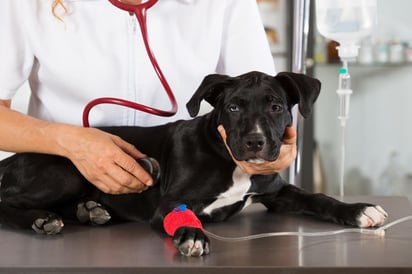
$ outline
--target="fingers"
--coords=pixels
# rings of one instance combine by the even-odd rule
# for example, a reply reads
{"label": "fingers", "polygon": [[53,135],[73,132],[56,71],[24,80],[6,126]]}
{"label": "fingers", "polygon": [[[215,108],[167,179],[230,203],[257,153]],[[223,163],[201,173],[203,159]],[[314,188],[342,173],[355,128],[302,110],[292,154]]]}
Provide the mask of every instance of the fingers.
{"label": "fingers", "polygon": [[138,179],[122,169],[118,167],[114,167],[113,169],[109,169],[105,175],[101,176],[98,180],[91,182],[102,191],[108,194],[121,194],[136,193],[140,193],[148,189],[150,187],[143,183]]}
{"label": "fingers", "polygon": [[[119,137],[112,135],[114,143],[119,146],[125,153],[121,153],[118,158],[115,159],[115,163],[124,170],[123,177],[118,177],[121,182],[125,182],[125,186],[133,190],[137,190],[137,191],[141,188],[144,190],[153,185],[153,179],[150,175],[141,165],[136,162],[136,158],[137,159],[143,158],[147,156],[138,150],[131,144],[126,142]],[[120,176],[120,170],[119,172],[118,176]]]}
{"label": "fingers", "polygon": [[132,189],[139,187],[142,184],[148,187],[153,185],[153,179],[143,167],[137,163],[135,159],[131,157],[127,154],[122,154],[124,155],[119,155],[119,158],[115,159],[115,163],[120,169],[117,168],[113,173],[116,173],[116,176],[123,176],[118,178],[127,186]]}
{"label": "fingers", "polygon": [[296,142],[297,135],[296,130],[294,127],[287,127],[285,130],[285,132],[283,138],[283,143],[286,144],[295,144]]}
{"label": "fingers", "polygon": [[[116,194],[137,193],[145,190],[153,184],[153,180],[149,174],[137,163],[136,159],[146,156],[140,152],[132,145],[126,142],[119,137],[106,133],[97,129],[87,128],[76,128],[72,135],[77,138],[67,138],[61,139],[67,152],[66,157],[70,159],[84,177],[102,191],[111,194]],[[77,140],[76,142],[71,140]]]}
{"label": "fingers", "polygon": [[[139,193],[145,190],[153,184],[153,179],[137,162],[134,158],[120,149],[116,153],[113,157],[108,157],[104,161],[99,169],[103,171],[106,176],[103,176],[102,179],[98,179],[103,185],[101,190],[107,193],[114,194]],[[145,156],[135,149],[134,156],[139,157]]]}
{"label": "fingers", "polygon": [[281,170],[285,169],[290,166],[295,159],[297,154],[297,144],[296,146],[297,136],[296,129],[293,127],[290,127],[286,128],[283,140],[283,143],[280,149],[280,153],[277,161],[279,162],[279,166],[278,166]]}
{"label": "fingers", "polygon": [[[236,164],[239,167],[244,171],[246,171],[242,168],[244,168],[241,164],[241,162],[235,159],[230,148],[227,144],[227,137],[226,132],[223,126],[224,125],[219,125],[217,129],[221,136],[226,148],[232,159]],[[244,163],[246,163],[245,161]]]}
{"label": "fingers", "polygon": [[[80,162],[80,166],[78,163],[76,166],[86,179],[102,191],[109,194],[139,193],[147,189],[152,184],[152,180],[149,174],[141,167],[137,164],[133,158],[131,158],[135,165],[126,164],[127,168],[134,173],[129,172],[123,167],[116,163],[111,157],[97,161],[94,165],[87,162]],[[123,160],[116,159],[118,162]]]}
{"label": "fingers", "polygon": [[219,125],[217,129],[218,129],[218,131],[220,134],[223,140],[226,141],[227,136],[226,135],[225,129],[224,129],[223,125]]}

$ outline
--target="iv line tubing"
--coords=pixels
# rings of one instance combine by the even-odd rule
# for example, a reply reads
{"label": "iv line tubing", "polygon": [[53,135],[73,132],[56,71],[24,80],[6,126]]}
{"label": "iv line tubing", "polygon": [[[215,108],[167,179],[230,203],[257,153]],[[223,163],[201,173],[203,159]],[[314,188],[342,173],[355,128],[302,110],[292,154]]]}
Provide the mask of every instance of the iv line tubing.
{"label": "iv line tubing", "polygon": [[230,242],[239,242],[252,240],[257,239],[273,237],[280,236],[293,236],[312,237],[329,236],[341,234],[346,233],[357,233],[374,235],[381,236],[385,236],[385,230],[397,224],[407,221],[412,220],[412,215],[404,217],[387,224],[376,229],[358,228],[351,228],[336,230],[329,231],[311,232],[299,232],[295,231],[279,232],[273,232],[257,234],[247,236],[237,237],[225,237],[217,235],[206,230],[203,230],[205,234],[211,238],[221,241]]}
{"label": "iv line tubing", "polygon": [[167,94],[171,104],[171,110],[167,111],[158,109],[137,103],[117,98],[106,97],[94,99],[85,106],[83,113],[83,127],[89,127],[89,113],[93,107],[99,104],[116,104],[132,108],[155,115],[169,117],[177,113],[177,103],[173,93],[168,83],[159,66],[150,46],[147,30],[146,15],[147,9],[153,6],[159,0],[150,0],[137,5],[126,4],[117,0],[109,0],[113,5],[128,12],[132,12],[135,14],[140,27],[146,51],[154,69]]}
{"label": "iv line tubing", "polygon": [[340,188],[340,192],[339,190],[340,195],[340,199],[343,200],[344,194],[344,180],[345,162],[345,126],[340,126],[341,134],[341,150],[340,169],[339,182]]}

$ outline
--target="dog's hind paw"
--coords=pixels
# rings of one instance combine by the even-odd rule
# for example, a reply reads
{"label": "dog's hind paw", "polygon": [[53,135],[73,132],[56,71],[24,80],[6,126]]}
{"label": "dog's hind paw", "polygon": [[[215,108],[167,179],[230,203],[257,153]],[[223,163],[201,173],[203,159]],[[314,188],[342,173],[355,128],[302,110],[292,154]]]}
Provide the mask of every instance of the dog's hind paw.
{"label": "dog's hind paw", "polygon": [[36,232],[40,234],[52,235],[60,233],[62,229],[64,226],[62,219],[56,216],[49,216],[42,218],[38,218],[34,221],[32,225],[32,229]]}
{"label": "dog's hind paw", "polygon": [[82,223],[89,223],[93,224],[100,225],[107,223],[111,218],[111,217],[107,210],[102,207],[102,205],[94,201],[89,201],[85,202],[82,202],[78,204],[77,209],[77,215],[76,213],[78,220]]}
{"label": "dog's hind paw", "polygon": [[376,206],[369,206],[364,209],[358,217],[357,219],[358,223],[358,226],[362,228],[379,226],[383,224],[387,218],[389,216],[388,215],[384,209],[378,205]]}

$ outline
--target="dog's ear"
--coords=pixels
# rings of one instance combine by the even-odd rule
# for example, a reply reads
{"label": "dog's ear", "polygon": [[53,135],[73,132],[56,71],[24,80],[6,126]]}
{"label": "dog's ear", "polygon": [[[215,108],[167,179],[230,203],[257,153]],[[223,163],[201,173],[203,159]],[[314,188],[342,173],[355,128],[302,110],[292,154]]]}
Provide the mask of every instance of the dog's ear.
{"label": "dog's ear", "polygon": [[275,79],[279,81],[287,93],[289,100],[290,105],[299,104],[299,110],[303,117],[307,118],[311,115],[314,102],[315,102],[320,92],[321,85],[320,81],[316,79],[303,74],[301,74],[290,72],[281,72],[276,75]]}
{"label": "dog's ear", "polygon": [[198,113],[200,108],[201,101],[204,99],[205,100],[214,107],[215,107],[218,100],[223,94],[224,90],[229,83],[232,78],[226,75],[216,74],[210,74],[204,78],[202,82],[192,97],[186,105],[188,111],[191,117],[195,117]]}

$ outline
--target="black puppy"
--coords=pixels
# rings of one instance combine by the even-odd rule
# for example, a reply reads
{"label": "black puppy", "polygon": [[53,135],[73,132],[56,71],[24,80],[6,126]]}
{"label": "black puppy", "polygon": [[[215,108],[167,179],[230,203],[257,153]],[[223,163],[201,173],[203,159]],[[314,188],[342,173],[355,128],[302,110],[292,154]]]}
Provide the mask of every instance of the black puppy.
{"label": "black puppy", "polygon": [[[278,174],[267,176],[245,174],[236,166],[228,152],[217,130],[218,125],[223,124],[227,134],[227,143],[236,159],[258,163],[277,160],[285,128],[292,123],[291,107],[297,103],[304,118],[311,114],[313,104],[320,92],[320,82],[307,76],[293,73],[280,73],[274,77],[258,72],[251,72],[237,77],[218,75],[207,76],[187,105],[190,115],[196,116],[203,98],[215,108],[210,113],[192,120],[176,122],[156,127],[113,127],[101,129],[117,135],[133,144],[143,152],[158,160],[162,171],[160,179],[156,185],[141,194],[115,195],[104,194],[85,180],[68,159],[50,155],[25,153],[15,155],[0,162],[1,199],[0,206],[0,223],[21,228],[33,228],[37,233],[54,234],[60,232],[63,226],[63,219],[76,219],[83,223],[102,224],[112,219],[126,221],[149,220],[156,230],[163,231],[164,217],[180,204],[185,203],[203,221],[223,221],[251,203],[263,203],[270,211],[310,214],[322,219],[333,221],[341,224],[365,227],[381,225],[388,216],[381,207],[363,203],[347,204],[321,194],[311,194],[285,182]],[[209,253],[209,241],[201,229],[191,226],[180,226],[174,234],[173,239],[178,250],[184,255],[197,256]]]}

